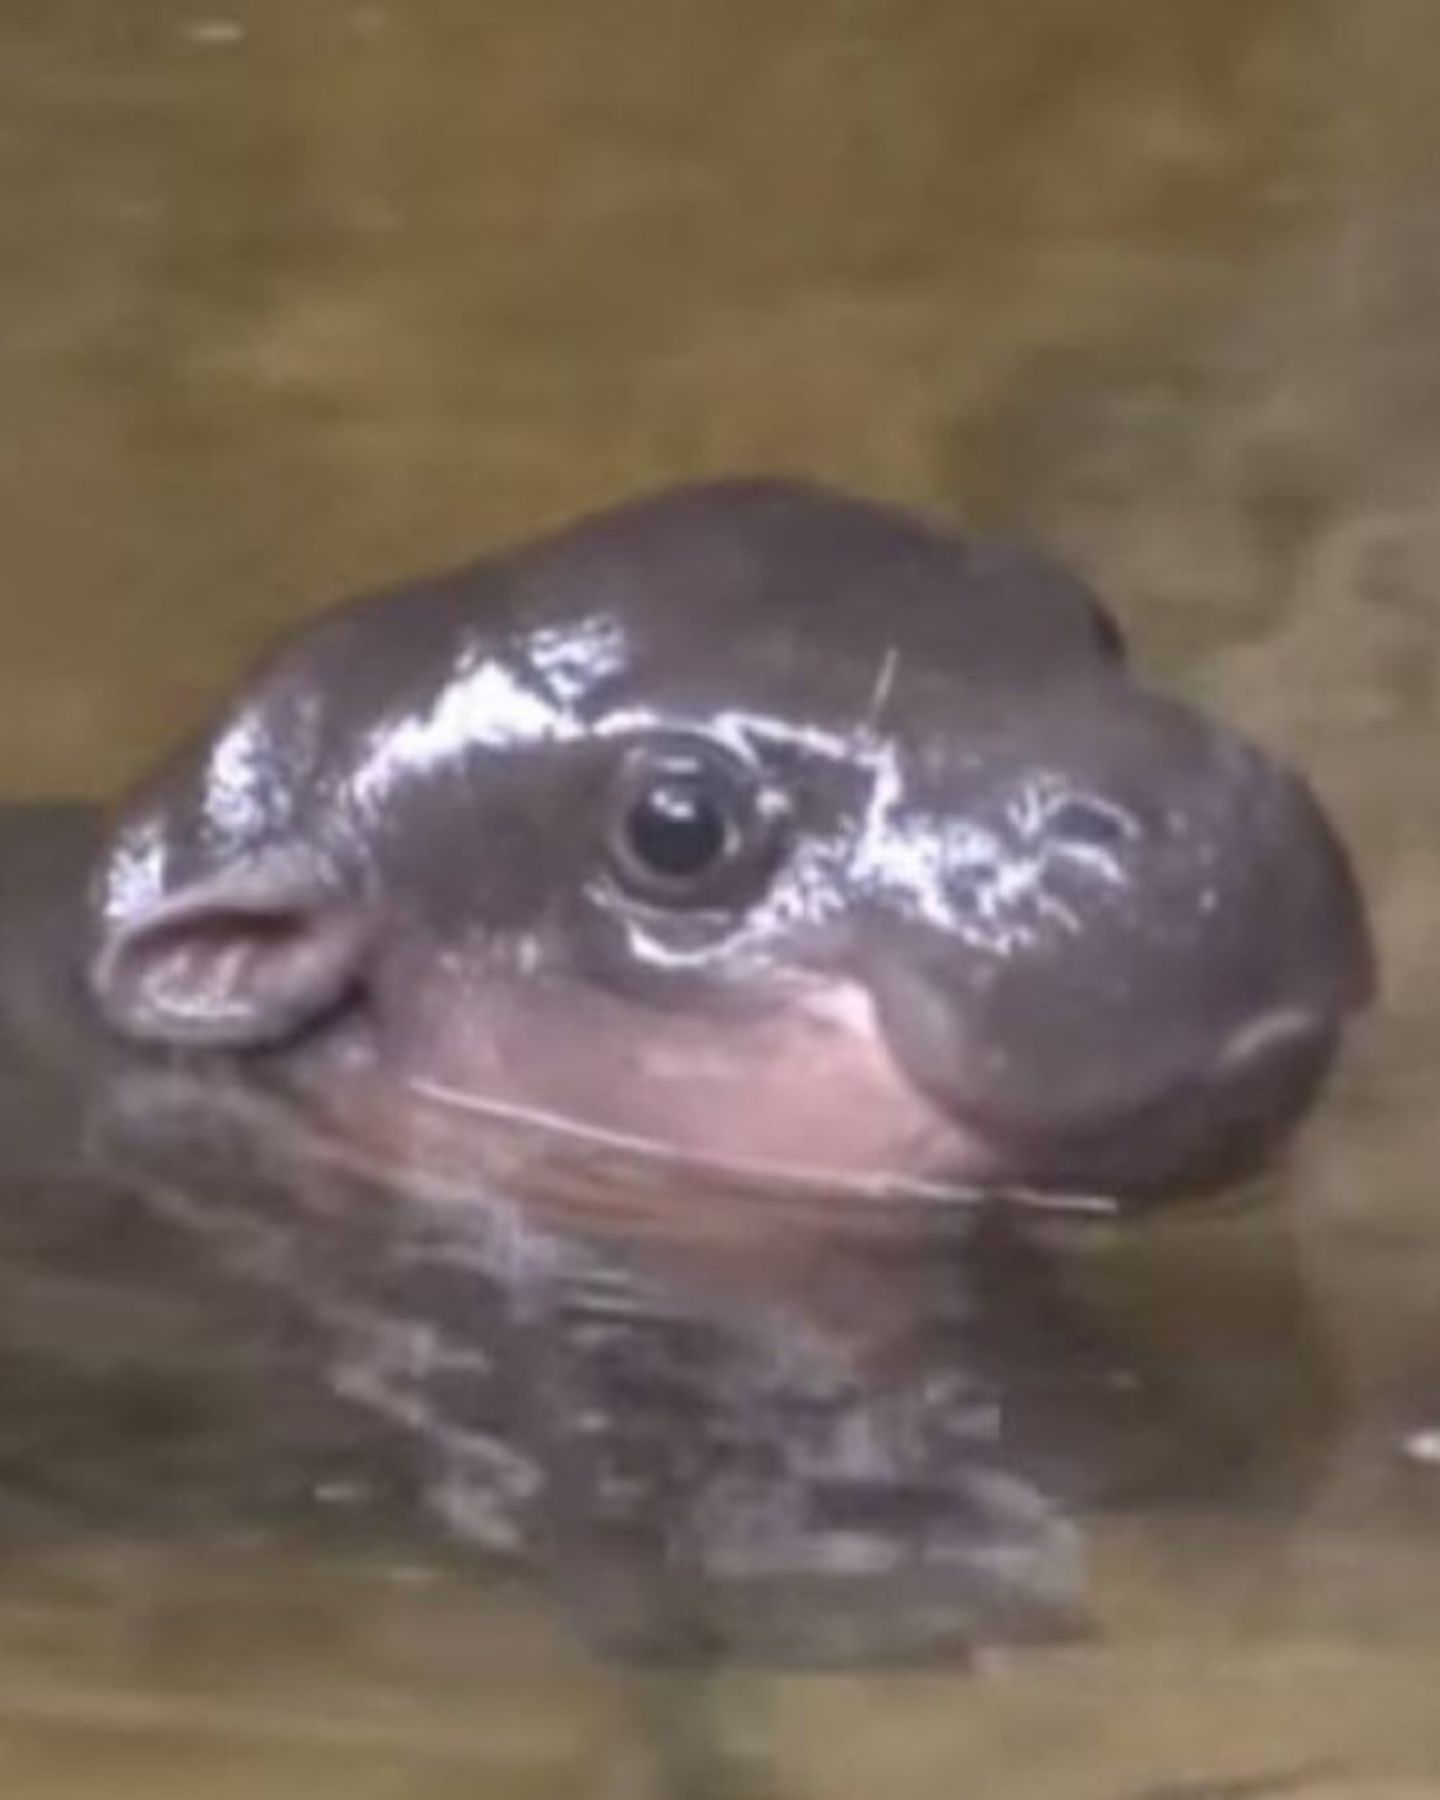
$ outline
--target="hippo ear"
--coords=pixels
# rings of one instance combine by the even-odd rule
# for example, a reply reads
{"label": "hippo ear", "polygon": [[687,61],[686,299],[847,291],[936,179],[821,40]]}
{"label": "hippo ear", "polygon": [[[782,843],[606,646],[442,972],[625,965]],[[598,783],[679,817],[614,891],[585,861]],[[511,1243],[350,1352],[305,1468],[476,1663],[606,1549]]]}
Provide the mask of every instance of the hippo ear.
{"label": "hippo ear", "polygon": [[338,1004],[358,982],[368,935],[364,909],[327,879],[317,859],[301,851],[274,847],[105,922],[90,970],[91,989],[107,1023],[122,1035],[145,1041],[191,1047],[242,1048],[275,1044],[297,1034]]}

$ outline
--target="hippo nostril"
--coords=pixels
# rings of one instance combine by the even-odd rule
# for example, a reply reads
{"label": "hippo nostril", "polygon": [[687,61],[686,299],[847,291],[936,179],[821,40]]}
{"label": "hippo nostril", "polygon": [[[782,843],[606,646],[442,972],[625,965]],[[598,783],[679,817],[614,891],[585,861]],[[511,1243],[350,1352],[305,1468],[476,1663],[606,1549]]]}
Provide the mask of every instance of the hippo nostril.
{"label": "hippo nostril", "polygon": [[1141,824],[1132,813],[1113,802],[1093,796],[1070,794],[1056,800],[1047,811],[1045,820],[1048,833],[1064,844],[1083,849],[1114,849],[1135,841],[1142,833]]}

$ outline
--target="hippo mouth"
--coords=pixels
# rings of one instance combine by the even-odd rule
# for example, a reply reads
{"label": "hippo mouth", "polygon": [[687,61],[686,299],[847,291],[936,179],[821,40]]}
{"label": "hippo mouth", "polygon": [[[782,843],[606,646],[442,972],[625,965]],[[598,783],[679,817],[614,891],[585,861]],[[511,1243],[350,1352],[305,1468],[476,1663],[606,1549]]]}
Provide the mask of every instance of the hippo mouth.
{"label": "hippo mouth", "polygon": [[387,1170],[392,1186],[465,1204],[481,1192],[522,1201],[539,1213],[704,1236],[733,1213],[861,1222],[869,1215],[959,1214],[1003,1196],[1056,1211],[1094,1213],[1115,1210],[1109,1198],[1072,1183],[1031,1182],[1022,1156],[1005,1156],[920,1090],[885,1040],[868,997],[858,985],[830,981],[793,992],[777,1005],[700,1013],[643,1008],[597,989],[534,979],[508,985],[493,980],[455,1005],[413,987],[375,1016],[372,1030],[317,1044],[287,1074],[303,1089],[304,1103],[371,1172]]}
{"label": "hippo mouth", "polygon": [[1158,1056],[1148,1070],[1124,1070],[1114,1082],[1091,1078],[1077,1096],[1057,1083],[1042,1091],[1014,1082],[1009,1091],[970,1094],[958,1101],[922,1060],[898,1052],[918,1085],[962,1125],[968,1139],[991,1146],[995,1174],[1040,1194],[1104,1193],[1116,1211],[1181,1196],[1205,1195],[1246,1181],[1264,1171],[1310,1109],[1335,1057],[1339,1033],[1333,1020],[1298,1008],[1274,1006],[1232,1030],[1205,1057],[1167,1067]]}
{"label": "hippo mouth", "polygon": [[485,1007],[440,1008],[423,997],[424,1034],[391,1029],[328,1051],[321,1046],[292,1073],[348,1157],[398,1190],[465,1207],[484,1195],[522,1203],[537,1216],[610,1231],[700,1239],[799,1229],[844,1234],[964,1221],[998,1205],[1062,1220],[1105,1219],[1171,1194],[1214,1192],[1254,1173],[1309,1102],[1329,1060],[1330,1038],[1298,1021],[1257,1021],[1202,1069],[1166,1075],[1146,1091],[1088,1111],[987,1108],[983,1084],[950,1079],[944,1089],[858,985],[830,983],[770,1012],[731,1018],[646,1014],[606,996],[530,985],[510,996],[490,989]]}
{"label": "hippo mouth", "polygon": [[320,1158],[410,1207],[416,1204],[473,1232],[493,1233],[504,1218],[527,1239],[535,1231],[679,1258],[716,1276],[728,1269],[751,1287],[796,1279],[821,1246],[964,1242],[983,1222],[1002,1212],[1047,1227],[1085,1229],[1123,1214],[1124,1202],[1107,1195],[935,1172],[833,1166],[819,1160],[773,1159],[691,1149],[429,1084],[412,1084],[401,1098],[391,1083],[356,1072],[353,1089],[329,1093],[318,1115],[311,1095],[291,1117],[304,1159]]}
{"label": "hippo mouth", "polygon": [[538,1110],[470,1096],[429,1084],[410,1088],[410,1101],[454,1122],[467,1122],[494,1142],[538,1147],[556,1172],[585,1170],[592,1186],[601,1170],[624,1191],[634,1192],[658,1184],[667,1188],[683,1180],[692,1194],[700,1190],[773,1202],[790,1196],[800,1201],[833,1200],[879,1205],[981,1206],[1001,1201],[1058,1213],[1105,1216],[1120,1210],[1121,1199],[1015,1179],[979,1179],[939,1168],[927,1174],[890,1166],[862,1169],[824,1162],[686,1148]]}

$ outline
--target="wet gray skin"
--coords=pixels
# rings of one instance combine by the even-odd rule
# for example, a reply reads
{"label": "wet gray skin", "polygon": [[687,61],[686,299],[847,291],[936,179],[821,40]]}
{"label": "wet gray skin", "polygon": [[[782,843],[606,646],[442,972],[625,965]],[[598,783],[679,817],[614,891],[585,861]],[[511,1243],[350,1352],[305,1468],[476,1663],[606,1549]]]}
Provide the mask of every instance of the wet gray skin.
{"label": "wet gray skin", "polygon": [[[421,1498],[468,1544],[541,1562],[601,1638],[633,1650],[722,1649],[824,1662],[948,1654],[981,1640],[1072,1630],[1085,1611],[1077,1510],[1165,1483],[1189,1493],[1290,1428],[1313,1441],[1323,1385],[1293,1274],[1280,1270],[1251,1356],[1234,1291],[1217,1299],[1222,1389],[1100,1322],[1024,1221],[1100,1201],[1124,1210],[1249,1174],[1284,1143],[1372,986],[1367,930],[1343,853],[1304,784],[1255,749],[1132,677],[1112,623],[1082,586],[1039,559],[964,542],[899,513],[801,484],[749,481],[686,489],[637,503],[453,575],[343,607],[281,646],[214,729],[108,816],[57,810],[11,821],[0,949],[0,1097],[10,1171],[61,1172],[79,1221],[59,1255],[87,1242],[86,1184],[128,1221],[109,1238],[142,1243],[160,1218],[280,1299],[287,1356],[271,1439],[241,1454],[246,1467],[292,1454],[321,1392],[399,1429]],[[11,1235],[47,1215],[9,1208]]]}

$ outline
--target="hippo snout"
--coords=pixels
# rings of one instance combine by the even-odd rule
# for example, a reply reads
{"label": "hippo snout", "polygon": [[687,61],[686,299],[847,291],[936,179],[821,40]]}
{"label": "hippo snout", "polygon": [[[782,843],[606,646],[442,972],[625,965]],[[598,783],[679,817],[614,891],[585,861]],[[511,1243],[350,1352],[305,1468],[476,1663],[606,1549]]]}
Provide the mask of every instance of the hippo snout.
{"label": "hippo snout", "polygon": [[[1372,995],[1373,958],[1362,906],[1345,853],[1306,785],[1262,752],[1176,703],[1139,689],[1063,694],[1028,718],[1025,732],[999,730],[978,759],[972,742],[950,771],[936,762],[885,820],[871,862],[882,869],[872,990],[882,1028],[899,1065],[985,1151],[995,1177],[1130,1196],[1210,1185],[1251,1172],[1305,1111],[1326,1073],[1345,1023]],[[961,779],[971,786],[961,831],[951,793]]]}

